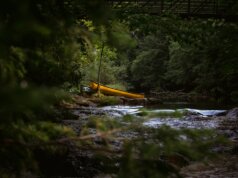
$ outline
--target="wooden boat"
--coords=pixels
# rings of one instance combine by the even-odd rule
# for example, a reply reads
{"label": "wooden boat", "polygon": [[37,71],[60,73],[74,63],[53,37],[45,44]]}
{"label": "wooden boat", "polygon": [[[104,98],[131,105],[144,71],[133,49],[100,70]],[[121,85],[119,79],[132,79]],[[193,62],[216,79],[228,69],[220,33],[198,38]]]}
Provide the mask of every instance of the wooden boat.
{"label": "wooden boat", "polygon": [[[99,86],[100,88],[100,92],[106,95],[119,96],[123,96],[129,98],[145,98],[144,94],[142,94],[132,93],[116,89],[105,86],[100,84]],[[90,84],[90,88],[95,91],[98,89],[98,83],[94,82],[91,82]]]}

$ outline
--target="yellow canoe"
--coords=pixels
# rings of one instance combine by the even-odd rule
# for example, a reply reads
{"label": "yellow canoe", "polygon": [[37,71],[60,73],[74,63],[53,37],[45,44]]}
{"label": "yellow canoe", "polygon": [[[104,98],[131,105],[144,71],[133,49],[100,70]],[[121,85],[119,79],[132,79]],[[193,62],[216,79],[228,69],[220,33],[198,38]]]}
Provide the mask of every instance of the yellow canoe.
{"label": "yellow canoe", "polygon": [[[100,88],[100,92],[106,95],[119,96],[123,96],[129,98],[145,98],[144,94],[131,93],[116,89],[111,88],[100,84],[99,86]],[[98,88],[98,83],[92,82],[90,84],[90,88],[94,90],[97,90]]]}

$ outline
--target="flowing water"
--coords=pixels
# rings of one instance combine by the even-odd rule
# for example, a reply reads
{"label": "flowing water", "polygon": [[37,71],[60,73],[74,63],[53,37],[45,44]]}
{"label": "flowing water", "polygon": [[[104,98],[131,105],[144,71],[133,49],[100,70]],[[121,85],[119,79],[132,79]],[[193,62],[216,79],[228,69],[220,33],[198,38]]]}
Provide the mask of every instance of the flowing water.
{"label": "flowing water", "polygon": [[[146,121],[142,125],[149,127],[157,128],[163,125],[169,126],[173,128],[195,128],[199,129],[206,128],[214,128],[218,127],[219,122],[219,117],[215,117],[215,116],[224,114],[226,111],[226,109],[215,109],[210,109],[213,107],[207,107],[209,109],[205,109],[205,108],[201,106],[197,107],[194,105],[195,108],[190,107],[187,103],[167,103],[164,105],[151,107],[137,106],[129,106],[121,105],[111,106],[107,106],[95,109],[96,108],[92,109],[92,113],[98,113],[108,115],[115,118],[122,117],[126,115],[132,115],[136,117],[144,117],[139,115],[145,110],[152,115],[152,117],[148,117]],[[177,113],[181,113],[182,117],[178,118],[173,116],[175,112]],[[160,116],[160,114],[164,115],[164,113],[167,113],[165,117]],[[183,113],[187,113],[184,116]]]}
{"label": "flowing water", "polygon": [[[225,116],[226,112],[229,107],[211,104],[209,103],[195,103],[195,104],[183,102],[170,102],[172,103],[167,102],[159,105],[153,106],[140,106],[142,105],[134,106],[120,105],[100,107],[83,107],[79,109],[74,110],[74,114],[86,119],[90,116],[94,115],[102,117],[107,116],[117,119],[122,117],[126,115],[131,115],[135,117],[142,117],[146,120],[142,124],[147,127],[157,128],[163,125],[169,126],[173,128],[183,128],[202,129],[217,128],[221,122],[221,117],[217,116]],[[146,112],[146,115],[143,115],[143,112]]]}

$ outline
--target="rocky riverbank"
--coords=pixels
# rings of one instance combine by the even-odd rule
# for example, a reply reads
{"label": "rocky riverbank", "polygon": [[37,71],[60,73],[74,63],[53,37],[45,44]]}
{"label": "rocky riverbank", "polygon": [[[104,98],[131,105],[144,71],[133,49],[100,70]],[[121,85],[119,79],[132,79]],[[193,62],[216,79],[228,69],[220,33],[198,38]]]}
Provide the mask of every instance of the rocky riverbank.
{"label": "rocky riverbank", "polygon": [[221,147],[219,156],[215,159],[211,160],[207,160],[206,162],[195,162],[181,169],[181,173],[184,177],[189,178],[199,178],[203,177],[218,178],[233,178],[238,177],[238,108],[234,108],[234,109],[229,110],[225,116],[220,116],[221,120],[217,129],[219,133],[225,135],[232,142],[231,146],[227,149],[222,149]]}
{"label": "rocky riverbank", "polygon": [[[215,159],[210,159],[204,162],[191,162],[186,166],[180,166],[180,173],[185,177],[229,177],[237,177],[238,173],[237,168],[238,153],[237,149],[238,141],[238,109],[236,108],[228,111],[224,111],[207,115],[202,114],[193,110],[186,113],[182,118],[173,118],[173,116],[165,115],[167,117],[160,118],[161,114],[155,115],[151,118],[150,118],[141,113],[145,110],[141,110],[142,106],[132,107],[134,106],[117,105],[115,106],[101,107],[100,98],[87,98],[80,96],[74,97],[75,102],[72,104],[64,103],[64,107],[70,110],[76,118],[64,120],[63,124],[68,126],[74,129],[79,136],[92,117],[97,117],[99,120],[105,118],[111,118],[117,120],[126,116],[132,116],[137,118],[135,119],[143,118],[144,127],[151,127],[151,125],[145,123],[157,121],[159,122],[152,124],[152,127],[156,128],[166,125],[176,128],[186,128],[199,129],[210,128],[215,129],[216,133],[224,136],[230,140],[229,146],[224,147],[219,145],[213,150],[221,155]],[[115,139],[110,140],[110,149],[108,150],[100,146],[104,144],[104,142],[100,137],[96,137],[93,142],[94,147],[78,147],[73,143],[70,144],[67,159],[67,163],[71,165],[74,173],[73,176],[80,177],[116,177],[113,173],[106,174],[102,171],[110,169],[116,172],[120,169],[120,165],[116,160],[114,163],[113,159],[118,160],[118,156],[122,155],[121,149],[123,142],[122,140],[126,139],[126,140],[135,138],[139,136],[137,132],[131,131],[123,131],[125,132],[120,132],[113,136]],[[95,156],[95,149],[97,149],[107,155],[102,162],[99,157]],[[98,132],[93,127],[87,130],[91,134],[95,134]],[[118,97],[117,104],[123,104],[123,100]],[[105,165],[108,161],[111,165]]]}

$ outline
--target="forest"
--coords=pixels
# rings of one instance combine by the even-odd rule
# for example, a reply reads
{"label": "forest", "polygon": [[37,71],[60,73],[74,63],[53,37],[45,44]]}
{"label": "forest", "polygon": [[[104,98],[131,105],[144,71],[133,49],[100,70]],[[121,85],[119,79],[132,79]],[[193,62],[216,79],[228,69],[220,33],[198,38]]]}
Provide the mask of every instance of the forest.
{"label": "forest", "polygon": [[[139,177],[147,178],[166,177],[187,177],[181,172],[181,168],[195,161],[215,159],[219,153],[213,150],[224,148],[221,153],[232,154],[222,159],[237,160],[238,116],[238,109],[228,110],[238,106],[238,23],[237,18],[214,18],[184,17],[171,13],[157,15],[146,13],[139,13],[134,10],[138,4],[115,10],[106,0],[20,0],[1,1],[0,12],[0,144],[0,178],[47,177],[113,177],[126,178]],[[143,93],[149,98],[153,98],[163,93],[174,95],[181,93],[187,97],[191,95],[197,98],[202,98],[205,103],[211,102],[226,110],[226,114],[203,117],[187,110],[180,112],[179,108],[175,108],[174,112],[169,114],[163,111],[159,114],[152,111],[153,106],[144,107],[138,110],[139,115],[131,115],[127,113],[118,119],[100,110],[101,105],[114,105],[121,104],[121,98],[94,94],[82,96],[82,86],[88,86],[91,81],[97,82],[99,78],[101,84],[122,90],[139,93]],[[176,129],[165,124],[158,128],[141,126],[148,120],[156,117],[165,118],[187,118],[207,120],[217,123],[221,116],[223,121],[217,128],[193,129],[186,128]],[[234,1],[228,14],[238,17],[238,2]],[[89,112],[84,105],[94,106],[95,102],[97,106]],[[225,133],[221,132],[228,123],[230,131]],[[164,100],[158,97],[159,102],[156,107]],[[238,174],[234,171],[231,177]]]}

